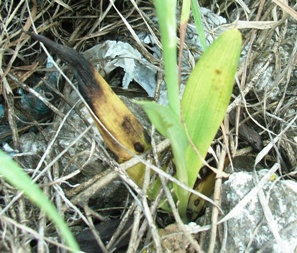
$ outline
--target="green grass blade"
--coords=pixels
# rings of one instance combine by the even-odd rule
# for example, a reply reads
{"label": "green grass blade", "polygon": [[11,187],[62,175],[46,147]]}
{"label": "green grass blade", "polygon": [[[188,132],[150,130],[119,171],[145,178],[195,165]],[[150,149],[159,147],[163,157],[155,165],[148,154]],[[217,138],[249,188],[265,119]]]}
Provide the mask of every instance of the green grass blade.
{"label": "green grass blade", "polygon": [[[188,140],[186,134],[182,125],[178,117],[174,114],[170,108],[160,105],[154,102],[142,101],[136,101],[137,104],[141,105],[144,110],[148,116],[150,120],[156,128],[162,135],[170,140],[175,163],[176,167],[176,176],[179,181],[187,185],[188,185],[188,180],[186,167],[185,154],[188,145]],[[188,191],[174,184],[174,191],[179,201],[179,207],[178,205],[179,212],[182,218],[186,219],[186,212],[188,201],[189,195],[190,195]]]}
{"label": "green grass blade", "polygon": [[[189,135],[203,159],[206,155],[207,151],[225,115],[227,107],[231,97],[236,70],[238,65],[241,48],[241,35],[239,31],[234,29],[223,33],[218,39],[214,41],[201,57],[198,63],[193,70],[188,80],[182,100],[181,106],[184,119]],[[202,163],[194,151],[192,147],[188,147],[186,151],[186,160],[188,172],[189,187],[193,187]]]}
{"label": "green grass blade", "polygon": [[155,0],[154,3],[155,5],[161,33],[162,51],[164,63],[165,75],[165,80],[167,88],[169,108],[179,117],[180,113],[179,88],[178,82],[177,63],[177,53],[176,51],[177,45],[176,28],[177,30],[176,11],[176,0]]}
{"label": "green grass blade", "polygon": [[207,49],[207,44],[204,29],[204,27],[201,16],[199,9],[199,5],[197,0],[192,0],[192,11],[196,28],[201,44],[204,51]]}
{"label": "green grass blade", "polygon": [[25,195],[35,204],[45,212],[45,213],[53,222],[60,231],[62,236],[67,244],[72,250],[74,252],[79,252],[79,247],[71,232],[68,227],[64,221],[60,216],[52,203],[48,199],[39,187],[32,180],[19,166],[18,164],[13,161],[10,157],[1,151],[0,152],[0,175],[2,175],[7,182],[14,186],[18,189],[24,192]]}

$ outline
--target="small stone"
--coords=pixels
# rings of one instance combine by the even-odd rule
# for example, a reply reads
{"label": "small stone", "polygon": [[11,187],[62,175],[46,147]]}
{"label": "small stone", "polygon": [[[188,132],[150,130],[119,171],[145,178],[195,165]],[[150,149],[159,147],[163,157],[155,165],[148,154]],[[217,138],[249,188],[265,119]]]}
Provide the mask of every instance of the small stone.
{"label": "small stone", "polygon": [[[257,194],[249,203],[243,208],[239,210],[236,216],[227,221],[227,237],[226,252],[255,252],[259,250],[262,252],[284,252],[277,243],[269,227]],[[272,177],[262,189],[267,199],[268,205],[278,229],[278,232],[284,244],[290,252],[294,252],[297,245],[297,183],[291,180],[277,180],[280,178]],[[255,187],[253,173],[247,172],[239,172],[231,175],[229,179],[225,181],[222,187],[222,208],[224,213],[227,214]],[[262,170],[258,172],[259,179],[269,170]]]}

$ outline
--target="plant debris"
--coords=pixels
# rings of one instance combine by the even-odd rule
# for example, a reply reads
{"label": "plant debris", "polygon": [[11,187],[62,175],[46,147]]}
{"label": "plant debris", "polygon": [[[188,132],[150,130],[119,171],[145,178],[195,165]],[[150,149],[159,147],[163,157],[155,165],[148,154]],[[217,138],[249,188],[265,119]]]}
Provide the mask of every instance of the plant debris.
{"label": "plant debris", "polygon": [[[160,245],[169,235],[158,234],[157,228],[173,223],[173,218],[157,211],[158,203],[148,203],[145,198],[146,192],[141,189],[132,189],[129,178],[118,179],[118,175],[142,159],[152,163],[146,154],[119,165],[103,143],[75,90],[77,80],[55,54],[50,54],[37,42],[21,31],[32,31],[75,49],[81,53],[99,44],[103,44],[110,40],[127,43],[138,51],[151,68],[157,71],[154,98],[159,100],[163,78],[162,60],[156,46],[160,45],[158,28],[152,1],[125,0],[112,2],[107,0],[93,1],[84,0],[52,1],[15,1],[3,0],[0,9],[0,137],[1,145],[39,185],[53,202],[74,233],[79,237],[86,227],[91,230],[96,239],[94,243],[101,246],[103,252],[110,252],[115,248],[117,237],[126,230],[124,222],[134,217],[128,248],[131,252],[138,252],[153,245],[157,251],[161,251]],[[236,111],[234,122],[226,134],[229,143],[218,134],[212,145],[212,156],[219,160],[223,149],[228,146],[230,156],[252,156],[256,165],[261,162],[268,169],[279,163],[278,176],[296,180],[297,156],[296,104],[297,68],[297,25],[294,1],[288,1],[288,7],[281,1],[229,1],[201,1],[202,5],[209,10],[203,15],[209,37],[222,29],[239,28],[244,39],[241,63],[228,112]],[[1,252],[45,252],[54,248],[59,243],[58,252],[63,252],[63,240],[42,212],[1,178],[0,203],[0,218]],[[237,134],[241,124],[246,124],[259,134],[264,142],[264,147],[256,152]],[[188,248],[201,250],[198,245],[209,231],[209,224],[194,231],[195,243],[183,224],[176,217],[177,231],[183,233]],[[120,221],[117,230],[107,244],[100,239],[100,235],[93,228],[104,221],[115,218]],[[163,153],[157,160],[157,166],[168,164],[169,171],[174,170],[167,161],[171,158],[168,141],[158,140],[152,129],[148,129],[153,133],[153,150]],[[186,42],[184,53],[185,61],[191,68],[202,53],[197,45]],[[133,80],[124,94],[143,97],[145,90]],[[215,13],[225,19],[226,23],[210,23],[213,16],[209,13]],[[51,55],[59,68],[45,66]],[[188,37],[194,36],[195,30],[190,26]],[[189,72],[189,68],[182,73],[185,81]],[[117,75],[122,79],[126,74],[118,71]],[[55,72],[55,86],[50,79]],[[215,243],[216,237],[210,240]]]}

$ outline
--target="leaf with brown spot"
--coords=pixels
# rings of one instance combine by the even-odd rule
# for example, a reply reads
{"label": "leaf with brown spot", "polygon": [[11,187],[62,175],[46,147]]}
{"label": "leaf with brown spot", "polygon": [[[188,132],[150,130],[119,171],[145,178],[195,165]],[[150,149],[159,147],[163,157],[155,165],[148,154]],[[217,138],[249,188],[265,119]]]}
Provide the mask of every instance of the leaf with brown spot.
{"label": "leaf with brown spot", "polygon": [[[198,151],[201,158],[205,158],[208,149],[224,117],[231,97],[236,70],[238,65],[241,48],[241,35],[239,31],[234,29],[225,32],[216,40],[210,46],[205,52],[191,73],[187,83],[181,104],[182,112],[186,128],[193,143]],[[202,162],[191,145],[186,150],[186,165],[188,173],[189,187],[193,187],[197,178]],[[198,207],[194,204],[198,196],[191,196],[188,207],[195,213],[199,213],[202,205],[200,200]],[[211,192],[209,188],[213,187],[213,182],[216,177],[207,177],[209,181],[200,188],[207,194]]]}
{"label": "leaf with brown spot", "polygon": [[[149,142],[150,138],[141,124],[135,116],[115,93],[104,79],[90,63],[74,49],[58,44],[43,36],[33,33],[27,33],[33,38],[43,43],[61,58],[69,67],[74,72],[79,84],[79,90],[82,96],[96,117],[93,117],[96,125],[104,141],[108,147],[114,154],[118,162],[123,162],[129,160],[132,156],[132,154],[139,154],[147,150],[151,147]],[[128,172],[130,172],[133,178],[139,186],[141,186],[143,177],[138,165],[134,172],[132,167]],[[142,174],[144,174],[144,170],[143,168]]]}

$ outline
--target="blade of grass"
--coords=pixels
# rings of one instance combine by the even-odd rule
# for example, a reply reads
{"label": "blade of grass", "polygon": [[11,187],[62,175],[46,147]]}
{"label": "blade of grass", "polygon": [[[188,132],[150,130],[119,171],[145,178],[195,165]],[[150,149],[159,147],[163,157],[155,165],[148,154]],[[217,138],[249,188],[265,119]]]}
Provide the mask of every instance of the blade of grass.
{"label": "blade of grass", "polygon": [[197,32],[202,46],[204,52],[207,48],[207,44],[204,30],[204,26],[202,20],[201,15],[199,10],[200,8],[197,0],[192,0],[192,11]]}
{"label": "blade of grass", "polygon": [[18,164],[13,161],[10,157],[1,151],[0,152],[0,175],[2,175],[6,181],[18,189],[24,192],[25,195],[35,204],[44,211],[46,215],[50,218],[55,225],[60,231],[63,238],[67,244],[73,252],[79,252],[79,247],[71,232],[66,224],[59,214],[54,206],[48,199],[39,187],[31,179],[19,166]]}
{"label": "blade of grass", "polygon": [[177,44],[176,29],[176,0],[155,0],[154,2],[158,18],[161,33],[162,51],[164,63],[165,75],[165,80],[167,88],[168,96],[168,100],[169,108],[179,117],[180,110],[179,91],[178,81],[177,64],[177,55],[176,48]]}

